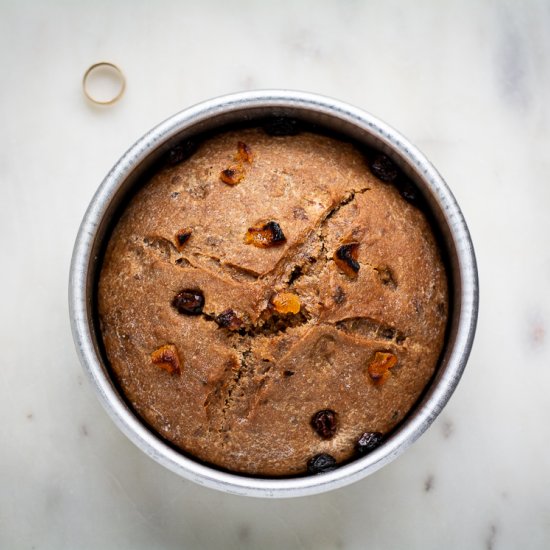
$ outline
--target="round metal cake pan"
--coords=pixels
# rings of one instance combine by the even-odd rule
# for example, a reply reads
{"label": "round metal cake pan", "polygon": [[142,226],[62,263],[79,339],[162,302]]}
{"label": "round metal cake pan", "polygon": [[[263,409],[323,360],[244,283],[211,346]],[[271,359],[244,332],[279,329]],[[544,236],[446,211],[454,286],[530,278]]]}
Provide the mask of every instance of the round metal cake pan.
{"label": "round metal cake pan", "polygon": [[[449,400],[459,381],[467,362],[474,338],[478,308],[478,278],[474,251],[468,228],[455,198],[438,172],[419,150],[396,131],[367,112],[336,100],[310,93],[282,90],[269,90],[238,93],[206,101],[178,113],[149,131],[128,150],[110,171],[91,200],[78,233],[71,262],[69,289],[69,308],[74,341],[81,362],[105,409],[123,433],[145,453],[162,465],[183,477],[202,485],[229,493],[260,497],[293,497],[323,492],[344,486],[371,474],[403,453],[431,424]],[[290,117],[318,125],[380,150],[392,158],[413,181],[423,196],[442,244],[448,265],[451,300],[450,322],[445,347],[435,376],[415,409],[381,446],[366,456],[324,474],[290,478],[263,478],[234,474],[211,467],[182,454],[149,429],[127,405],[110,376],[109,369],[103,359],[94,316],[95,290],[101,250],[115,215],[139,181],[141,175],[180,140],[233,123],[248,123],[274,116]]]}

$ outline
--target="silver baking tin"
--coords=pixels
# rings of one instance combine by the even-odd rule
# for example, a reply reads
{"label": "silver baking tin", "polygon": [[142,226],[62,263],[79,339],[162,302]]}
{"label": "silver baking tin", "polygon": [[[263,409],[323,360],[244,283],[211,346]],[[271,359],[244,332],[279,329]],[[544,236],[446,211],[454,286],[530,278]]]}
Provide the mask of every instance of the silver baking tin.
{"label": "silver baking tin", "polygon": [[[478,311],[478,279],[474,250],[467,226],[455,198],[438,172],[420,151],[396,131],[367,112],[336,100],[314,94],[284,90],[265,90],[232,94],[203,102],[178,113],[149,131],[128,150],[110,171],[91,200],[77,235],[70,270],[69,295],[70,317],[74,341],[81,362],[105,409],[124,434],[145,453],[162,465],[183,477],[205,486],[233,494],[260,497],[294,497],[319,493],[345,486],[373,473],[399,456],[427,429],[445,406],[460,380],[473,343]],[[449,262],[453,304],[447,342],[437,373],[423,398],[414,411],[384,444],[368,455],[328,473],[318,475],[282,479],[253,477],[233,474],[210,467],[181,454],[148,429],[127,405],[115,386],[100,353],[93,320],[95,281],[101,244],[107,233],[112,216],[144,170],[182,138],[232,122],[284,115],[298,118],[328,127],[381,150],[391,157],[414,181],[426,199],[441,233]]]}

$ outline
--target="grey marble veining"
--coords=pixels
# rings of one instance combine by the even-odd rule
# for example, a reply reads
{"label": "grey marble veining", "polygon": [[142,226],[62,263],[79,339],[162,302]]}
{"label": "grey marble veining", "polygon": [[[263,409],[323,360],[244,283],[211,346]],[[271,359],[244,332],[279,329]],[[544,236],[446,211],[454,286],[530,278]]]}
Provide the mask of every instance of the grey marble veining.
{"label": "grey marble veining", "polygon": [[[13,0],[0,2],[0,56],[3,78],[0,90],[0,244],[2,249],[0,331],[0,548],[222,548],[373,549],[402,548],[543,549],[550,547],[550,368],[550,249],[547,237],[550,232],[550,5],[547,1],[291,2],[170,2],[20,3]],[[362,107],[399,129],[431,159],[454,191],[470,226],[479,262],[481,298],[477,338],[465,375],[447,408],[426,434],[399,459],[367,479],[332,493],[286,501],[262,501],[217,493],[182,480],[146,458],[113,425],[97,401],[79,366],[70,335],[66,301],[69,258],[78,224],[98,183],[125,149],[154,124],[196,101],[235,90],[270,87],[304,89],[330,95]],[[105,109],[88,105],[82,95],[79,82],[87,66],[103,58],[121,64],[129,82],[121,102]]]}

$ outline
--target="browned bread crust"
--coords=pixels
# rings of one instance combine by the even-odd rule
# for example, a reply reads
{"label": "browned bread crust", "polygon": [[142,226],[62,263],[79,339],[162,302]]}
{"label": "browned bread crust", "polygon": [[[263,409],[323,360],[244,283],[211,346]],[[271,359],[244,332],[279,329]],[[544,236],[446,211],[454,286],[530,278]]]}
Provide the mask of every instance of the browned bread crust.
{"label": "browned bread crust", "polygon": [[[301,474],[314,454],[329,453],[339,463],[354,457],[356,442],[364,432],[389,432],[406,416],[434,372],[443,345],[448,306],[446,275],[435,240],[422,212],[405,201],[396,189],[372,176],[363,157],[352,145],[311,133],[275,138],[256,128],[221,134],[203,143],[191,159],[161,170],[137,192],[115,227],[107,247],[99,279],[98,315],[107,357],[119,385],[134,409],[153,429],[181,449],[203,461],[236,472],[269,476]],[[259,247],[245,240],[250,229],[263,227],[275,221],[285,237],[273,246]],[[183,289],[202,293],[204,304],[194,302],[194,316],[179,312],[177,296]],[[316,412],[325,410],[335,412],[333,432],[326,438],[311,423]],[[297,296],[300,312],[286,313],[280,299],[282,291]]]}

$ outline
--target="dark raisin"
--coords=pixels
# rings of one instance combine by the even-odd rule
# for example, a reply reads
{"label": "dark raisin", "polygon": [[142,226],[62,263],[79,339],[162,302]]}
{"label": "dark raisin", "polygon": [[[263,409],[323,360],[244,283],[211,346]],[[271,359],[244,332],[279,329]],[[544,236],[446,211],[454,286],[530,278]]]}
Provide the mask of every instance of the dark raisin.
{"label": "dark raisin", "polygon": [[183,232],[177,234],[177,241],[180,246],[186,243],[190,236],[191,236],[191,232]]}
{"label": "dark raisin", "polygon": [[178,231],[175,236],[178,249],[182,248],[186,243],[189,239],[191,237],[192,231],[191,229],[183,229],[179,231]]}
{"label": "dark raisin", "polygon": [[290,370],[284,370],[283,372],[283,376],[286,377],[290,377],[294,375],[295,373],[294,371]]}
{"label": "dark raisin", "polygon": [[284,117],[276,117],[266,121],[263,127],[265,132],[269,135],[277,137],[297,135],[301,130],[300,122],[295,119]]}
{"label": "dark raisin", "polygon": [[172,301],[172,305],[180,314],[193,315],[199,315],[202,313],[205,301],[203,292],[201,290],[193,289],[184,289],[178,293]]}
{"label": "dark raisin", "polygon": [[285,242],[286,238],[280,226],[277,222],[271,221],[264,226],[264,230],[265,229],[269,230],[272,236],[272,243],[276,243]]}
{"label": "dark raisin", "polygon": [[232,331],[239,330],[242,326],[242,321],[231,308],[219,314],[215,319],[216,323],[222,328],[227,328]]}
{"label": "dark raisin", "polygon": [[327,409],[319,411],[312,417],[311,424],[314,430],[324,439],[330,439],[335,435],[337,428],[337,416],[335,412]]}
{"label": "dark raisin", "polygon": [[418,191],[411,181],[405,178],[400,178],[398,182],[396,182],[396,187],[403,198],[408,202],[414,205],[418,205],[420,199]]}
{"label": "dark raisin", "polygon": [[379,153],[370,159],[369,166],[370,170],[377,178],[386,183],[393,183],[399,175],[399,171],[396,165],[386,155]]}
{"label": "dark raisin", "polygon": [[307,466],[307,470],[309,474],[318,474],[328,472],[334,470],[336,467],[336,462],[335,458],[328,454],[324,453],[315,456],[309,460]]}
{"label": "dark raisin", "polygon": [[340,246],[336,251],[334,257],[339,267],[349,275],[352,276],[356,275],[360,269],[360,265],[357,260],[359,243],[349,243]]}
{"label": "dark raisin", "polygon": [[356,447],[358,454],[362,456],[368,454],[381,444],[383,440],[383,434],[379,432],[366,432],[361,436],[357,442]]}
{"label": "dark raisin", "polygon": [[182,162],[191,156],[197,149],[197,145],[195,141],[191,140],[185,140],[171,149],[167,156],[167,162],[170,166],[174,166]]}
{"label": "dark raisin", "polygon": [[302,272],[302,267],[298,265],[294,266],[290,274],[288,282],[288,285],[292,285],[303,273]]}

